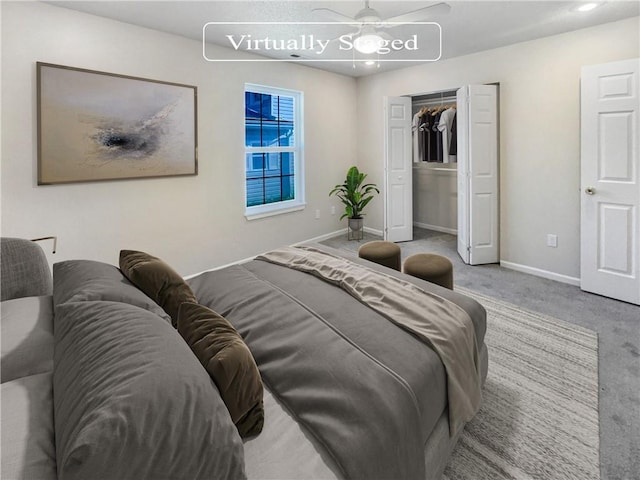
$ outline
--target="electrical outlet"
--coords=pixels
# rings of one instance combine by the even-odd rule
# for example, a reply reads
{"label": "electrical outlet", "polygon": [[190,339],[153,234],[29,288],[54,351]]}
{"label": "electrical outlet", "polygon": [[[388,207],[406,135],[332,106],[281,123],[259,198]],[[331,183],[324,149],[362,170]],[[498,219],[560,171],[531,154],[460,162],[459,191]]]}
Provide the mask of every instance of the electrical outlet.
{"label": "electrical outlet", "polygon": [[315,219],[320,219],[320,210],[318,209],[316,209],[315,214]]}
{"label": "electrical outlet", "polygon": [[336,208],[335,206],[331,206],[331,215],[335,215],[336,213]]}
{"label": "electrical outlet", "polygon": [[550,247],[556,248],[557,246],[557,235],[553,234],[547,234],[547,246]]}

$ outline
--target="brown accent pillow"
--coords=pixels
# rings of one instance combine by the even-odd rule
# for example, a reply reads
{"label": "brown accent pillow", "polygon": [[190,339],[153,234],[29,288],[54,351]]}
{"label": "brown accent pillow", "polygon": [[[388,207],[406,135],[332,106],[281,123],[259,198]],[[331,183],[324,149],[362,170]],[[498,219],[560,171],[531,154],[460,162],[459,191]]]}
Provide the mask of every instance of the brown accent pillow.
{"label": "brown accent pillow", "polygon": [[128,250],[121,250],[119,260],[120,270],[129,280],[164,309],[164,311],[171,316],[173,327],[177,326],[178,313],[181,302],[198,302],[192,290],[180,275],[167,264],[160,259],[144,252]]}
{"label": "brown accent pillow", "polygon": [[264,422],[263,387],[259,370],[249,349],[238,332],[226,319],[207,307],[196,303],[184,303],[180,306],[178,320],[178,330],[214,381],[242,438],[259,434],[262,430]]}

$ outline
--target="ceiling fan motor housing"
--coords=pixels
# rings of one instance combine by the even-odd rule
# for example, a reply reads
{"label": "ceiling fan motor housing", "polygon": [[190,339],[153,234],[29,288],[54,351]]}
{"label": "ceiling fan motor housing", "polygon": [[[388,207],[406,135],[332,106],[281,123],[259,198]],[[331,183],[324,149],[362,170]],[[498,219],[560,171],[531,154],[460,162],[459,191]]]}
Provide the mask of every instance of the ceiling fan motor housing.
{"label": "ceiling fan motor housing", "polygon": [[356,21],[364,23],[381,23],[381,18],[376,10],[367,6],[363,9],[358,12],[354,18]]}

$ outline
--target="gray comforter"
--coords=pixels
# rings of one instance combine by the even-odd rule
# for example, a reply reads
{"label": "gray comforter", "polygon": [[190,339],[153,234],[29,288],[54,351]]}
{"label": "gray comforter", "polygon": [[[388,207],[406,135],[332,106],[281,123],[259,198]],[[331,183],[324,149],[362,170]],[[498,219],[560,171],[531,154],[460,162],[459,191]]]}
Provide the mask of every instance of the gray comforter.
{"label": "gray comforter", "polygon": [[[353,298],[345,291],[308,274],[262,261],[253,262],[199,275],[190,281],[200,303],[206,304],[227,318],[240,332],[251,349],[265,381],[270,389],[293,414],[318,440],[341,468],[343,476],[349,478],[392,478],[425,479],[423,446],[447,404],[447,393],[445,369],[437,354],[414,335],[388,321],[385,317]],[[473,319],[480,344],[484,333],[484,321]]]}

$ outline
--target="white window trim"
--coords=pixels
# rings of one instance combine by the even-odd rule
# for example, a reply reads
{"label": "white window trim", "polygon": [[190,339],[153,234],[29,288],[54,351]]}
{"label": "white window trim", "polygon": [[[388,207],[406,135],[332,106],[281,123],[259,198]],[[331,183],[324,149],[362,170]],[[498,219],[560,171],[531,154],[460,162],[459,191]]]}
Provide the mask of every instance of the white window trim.
{"label": "white window trim", "polygon": [[[289,151],[294,153],[294,182],[295,199],[285,201],[247,207],[245,205],[245,216],[248,221],[302,210],[306,207],[305,199],[304,152],[304,126],[303,121],[304,113],[303,92],[299,91],[246,83],[243,93],[247,91],[272,95],[287,96],[293,96],[296,107],[294,111],[294,125],[295,147],[245,147],[243,155],[246,159],[246,154],[252,152]],[[247,197],[246,180],[246,162],[242,162],[245,166],[243,171],[244,179],[244,191],[243,200],[246,204]],[[244,114],[243,116],[243,129],[244,127]]]}

